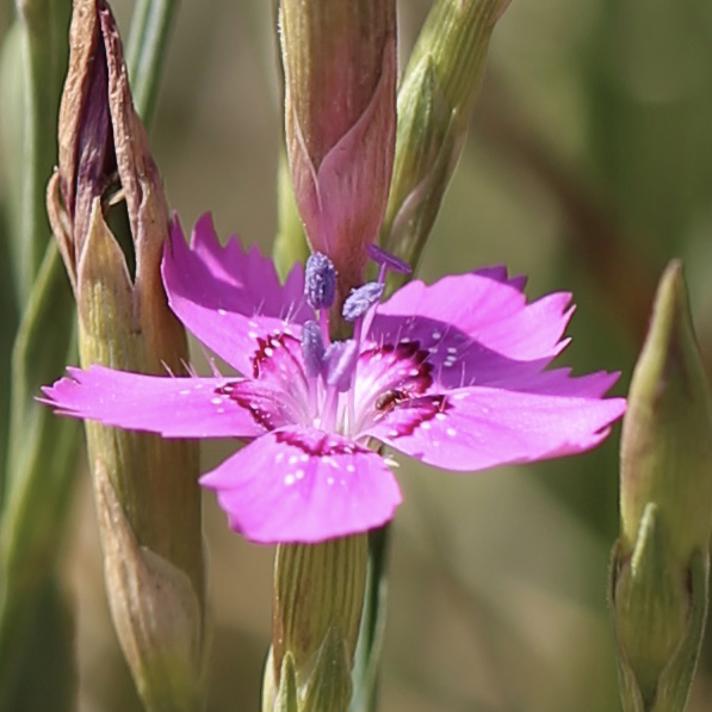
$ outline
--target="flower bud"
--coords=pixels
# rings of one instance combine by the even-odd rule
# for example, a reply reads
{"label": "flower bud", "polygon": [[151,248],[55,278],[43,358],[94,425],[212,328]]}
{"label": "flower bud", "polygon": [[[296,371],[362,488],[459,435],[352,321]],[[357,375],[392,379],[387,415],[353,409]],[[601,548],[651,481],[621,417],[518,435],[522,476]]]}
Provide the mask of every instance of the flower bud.
{"label": "flower bud", "polygon": [[621,535],[614,551],[611,597],[623,684],[623,701],[626,712],[637,710],[663,711],[683,708],[692,679],[704,627],[707,602],[708,543],[712,528],[712,411],[708,386],[694,334],[681,264],[672,261],[661,280],[646,341],[633,375],[623,428],[621,451]]}
{"label": "flower bud", "polygon": [[648,502],[655,502],[670,533],[671,553],[680,564],[686,564],[695,550],[706,550],[712,526],[712,402],[694,331],[681,264],[675,260],[666,269],[659,286],[648,334],[631,382],[628,409],[623,422],[621,452],[621,494],[622,544],[627,551],[633,551],[644,512]]}
{"label": "flower bud", "polygon": [[[119,35],[112,15],[104,0],[75,0],[70,34],[71,56],[59,115],[59,166],[48,187],[48,214],[78,302],[81,365],[97,363],[124,370],[151,373],[180,372],[188,356],[185,332],[168,308],[160,276],[160,260],[170,221],[160,176],[149,151],[146,133],[133,107]],[[143,702],[148,709],[189,710],[199,706],[202,677],[203,604],[204,594],[197,444],[187,441],[165,441],[157,436],[117,430],[90,422],[86,426],[89,459],[93,470],[99,525],[105,557],[108,597],[119,639]],[[120,547],[118,541],[135,541],[136,557]]]}
{"label": "flower bud", "polygon": [[306,3],[301,0],[282,0],[280,6],[281,46],[285,79],[285,125],[287,148],[296,200],[312,249],[326,254],[332,259],[339,274],[342,295],[351,287],[361,282],[366,259],[366,246],[375,240],[383,218],[391,177],[395,130],[396,24],[394,0],[336,0]]}
{"label": "flower bud", "polygon": [[382,234],[382,242],[387,249],[411,265],[416,265],[436,217],[446,188],[462,151],[474,102],[479,92],[490,38],[497,21],[509,4],[509,0],[437,0],[430,11],[413,50],[398,93],[396,150],[392,184]]}

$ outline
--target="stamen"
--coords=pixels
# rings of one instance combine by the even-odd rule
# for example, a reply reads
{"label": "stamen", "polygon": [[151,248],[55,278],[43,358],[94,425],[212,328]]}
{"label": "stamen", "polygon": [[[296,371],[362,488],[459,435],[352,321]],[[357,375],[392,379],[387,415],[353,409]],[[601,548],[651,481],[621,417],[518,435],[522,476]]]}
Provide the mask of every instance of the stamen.
{"label": "stamen", "polygon": [[334,304],[336,290],[336,270],[331,260],[325,255],[321,253],[314,253],[306,260],[305,275],[305,294],[308,304],[316,311],[328,309]]}
{"label": "stamen", "polygon": [[369,282],[359,287],[352,289],[345,301],[342,310],[343,318],[348,321],[355,321],[365,314],[371,307],[379,301],[383,293],[385,284],[382,282]]}
{"label": "stamen", "polygon": [[[369,257],[380,266],[385,279],[385,271],[390,270],[404,274],[409,274],[412,270],[409,264],[375,244],[369,244],[367,250]],[[379,274],[379,281],[381,281]]]}
{"label": "stamen", "polygon": [[301,343],[305,369],[307,374],[311,379],[317,377],[323,372],[325,352],[325,349],[320,326],[317,322],[311,320],[304,323],[302,328]]}

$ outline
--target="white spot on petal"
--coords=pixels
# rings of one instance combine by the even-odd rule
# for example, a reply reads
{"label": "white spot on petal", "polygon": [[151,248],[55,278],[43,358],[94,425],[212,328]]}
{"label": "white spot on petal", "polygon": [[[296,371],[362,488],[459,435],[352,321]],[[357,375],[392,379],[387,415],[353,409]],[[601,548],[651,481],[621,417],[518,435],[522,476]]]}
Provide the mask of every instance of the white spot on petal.
{"label": "white spot on petal", "polygon": [[355,466],[351,463],[350,463],[346,465],[346,470],[351,473],[355,472]]}
{"label": "white spot on petal", "polygon": [[431,428],[431,424],[429,421],[425,421],[419,426],[424,430],[428,430]]}
{"label": "white spot on petal", "polygon": [[288,462],[291,465],[295,464],[299,461],[299,457],[297,455],[293,455],[289,457]]}
{"label": "white spot on petal", "polygon": [[289,473],[284,477],[284,481],[285,485],[289,486],[293,485],[295,481],[295,476],[291,473]]}
{"label": "white spot on petal", "polygon": [[295,476],[297,480],[300,480],[304,478],[305,474],[304,470],[302,469],[300,469],[296,471]]}
{"label": "white spot on petal", "polygon": [[211,399],[211,403],[215,405],[219,405],[223,403],[223,399],[220,397],[215,397]]}
{"label": "white spot on petal", "polygon": [[442,421],[446,420],[447,417],[445,413],[439,412],[435,414],[435,417],[437,420],[442,422]]}
{"label": "white spot on petal", "polygon": [[179,394],[185,396],[183,395],[188,395],[192,392],[191,391],[190,389],[184,389],[180,391],[179,390]]}
{"label": "white spot on petal", "polygon": [[456,428],[448,427],[446,430],[446,434],[450,437],[455,437],[457,434]]}
{"label": "white spot on petal", "polygon": [[221,316],[225,316],[226,314],[227,313],[225,309],[219,308],[218,307],[217,313]]}

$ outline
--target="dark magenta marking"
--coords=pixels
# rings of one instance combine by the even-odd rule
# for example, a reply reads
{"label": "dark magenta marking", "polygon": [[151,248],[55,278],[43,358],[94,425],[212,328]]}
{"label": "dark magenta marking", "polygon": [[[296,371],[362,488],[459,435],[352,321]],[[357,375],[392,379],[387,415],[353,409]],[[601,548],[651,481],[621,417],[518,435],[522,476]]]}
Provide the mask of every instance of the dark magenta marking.
{"label": "dark magenta marking", "polygon": [[245,410],[249,412],[255,422],[267,430],[272,430],[276,427],[271,418],[271,414],[265,409],[260,407],[257,399],[254,394],[240,392],[239,387],[243,384],[240,382],[228,383],[216,388],[214,392],[218,395],[227,397]]}
{"label": "dark magenta marking", "polygon": [[403,403],[397,404],[393,407],[398,409],[402,412],[412,412],[413,417],[407,421],[393,425],[392,429],[398,435],[388,437],[391,439],[412,435],[416,428],[424,422],[433,420],[438,413],[445,412],[452,409],[452,405],[442,393],[437,395],[426,396],[410,399]]}
{"label": "dark magenta marking", "polygon": [[278,443],[285,443],[299,449],[310,456],[323,457],[334,455],[339,455],[359,453],[368,453],[372,451],[354,442],[342,439],[334,439],[334,437],[326,434],[320,435],[310,439],[305,435],[289,432],[279,431],[275,433],[275,437]]}
{"label": "dark magenta marking", "polygon": [[257,342],[257,349],[252,357],[253,374],[253,378],[257,379],[265,365],[273,357],[267,355],[266,350],[268,347],[275,352],[279,349],[283,349],[301,369],[301,366],[294,356],[289,346],[289,342],[299,347],[300,345],[299,341],[294,337],[284,333],[280,333],[265,337],[258,337]]}

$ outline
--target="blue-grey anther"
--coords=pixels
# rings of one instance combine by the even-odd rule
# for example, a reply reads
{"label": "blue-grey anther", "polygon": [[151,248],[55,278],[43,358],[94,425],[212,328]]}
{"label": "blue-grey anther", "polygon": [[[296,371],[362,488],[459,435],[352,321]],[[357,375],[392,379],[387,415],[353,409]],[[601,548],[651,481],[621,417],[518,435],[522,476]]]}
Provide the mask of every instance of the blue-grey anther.
{"label": "blue-grey anther", "polygon": [[347,391],[350,387],[357,354],[357,345],[354,340],[350,339],[345,341],[336,341],[331,344],[326,352],[325,359],[327,375],[326,378],[328,385],[333,386],[340,392]]}
{"label": "blue-grey anther", "polygon": [[324,362],[325,350],[320,327],[315,321],[311,320],[304,323],[301,336],[301,344],[305,369],[309,377],[315,377],[322,373]]}
{"label": "blue-grey anther", "polygon": [[314,310],[329,309],[334,302],[336,291],[336,271],[332,261],[326,255],[316,252],[307,259],[305,271],[305,295],[308,303]]}
{"label": "blue-grey anther", "polygon": [[355,321],[366,313],[370,307],[379,301],[383,293],[385,285],[380,282],[369,282],[357,288],[352,289],[343,306],[342,313],[344,319],[348,321]]}

